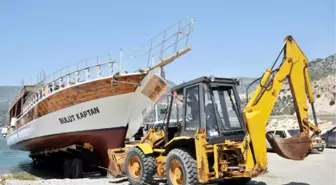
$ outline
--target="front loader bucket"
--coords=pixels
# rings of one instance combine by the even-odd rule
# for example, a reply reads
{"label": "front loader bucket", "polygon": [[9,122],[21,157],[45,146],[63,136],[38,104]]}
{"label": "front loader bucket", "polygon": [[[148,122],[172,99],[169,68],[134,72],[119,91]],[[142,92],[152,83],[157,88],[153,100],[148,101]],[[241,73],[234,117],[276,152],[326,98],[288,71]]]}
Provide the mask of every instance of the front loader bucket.
{"label": "front loader bucket", "polygon": [[111,178],[115,178],[122,177],[125,175],[123,175],[125,171],[124,170],[124,161],[127,150],[123,149],[108,149],[108,156],[110,161],[109,162],[107,177]]}
{"label": "front loader bucket", "polygon": [[310,150],[311,146],[311,140],[308,133],[305,132],[299,133],[289,138],[283,139],[285,138],[278,138],[271,134],[267,134],[266,136],[268,141],[272,148],[276,153],[282,157],[289,159],[296,160],[302,160],[306,157]]}

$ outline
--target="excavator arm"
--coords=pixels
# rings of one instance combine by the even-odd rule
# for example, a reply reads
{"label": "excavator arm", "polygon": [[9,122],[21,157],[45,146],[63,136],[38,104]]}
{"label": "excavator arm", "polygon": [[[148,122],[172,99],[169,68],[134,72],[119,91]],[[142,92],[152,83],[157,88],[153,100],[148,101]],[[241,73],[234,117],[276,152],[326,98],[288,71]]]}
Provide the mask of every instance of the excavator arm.
{"label": "excavator arm", "polygon": [[[266,141],[265,137],[266,133],[266,128],[270,116],[277,99],[286,79],[287,79],[290,87],[290,91],[292,95],[295,111],[300,129],[300,132],[296,135],[290,138],[284,139],[280,138],[276,138],[271,135],[266,136],[270,144],[277,154],[285,158],[295,160],[303,160],[307,155],[311,146],[312,140],[311,138],[320,133],[317,124],[315,114],[313,92],[310,81],[308,67],[308,61],[304,54],[292,36],[286,36],[285,42],[277,59],[271,68],[266,70],[260,80],[260,82],[252,96],[245,107],[243,112],[250,143],[249,145],[253,156],[255,167],[255,171],[261,172],[267,170],[267,158]],[[315,124],[310,123],[308,120],[308,115],[309,103],[310,103],[314,116]],[[283,54],[283,58],[282,62],[276,70],[274,67],[282,53]],[[313,133],[310,137],[310,131]]]}

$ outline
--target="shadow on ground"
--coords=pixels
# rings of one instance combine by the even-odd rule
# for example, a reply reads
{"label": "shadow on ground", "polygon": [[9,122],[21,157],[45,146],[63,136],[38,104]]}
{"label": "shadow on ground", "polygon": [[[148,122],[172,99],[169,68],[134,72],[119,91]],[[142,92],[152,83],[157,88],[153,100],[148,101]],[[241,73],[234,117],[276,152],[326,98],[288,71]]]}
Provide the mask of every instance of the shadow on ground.
{"label": "shadow on ground", "polygon": [[[52,179],[63,179],[63,171],[61,165],[53,164],[42,164],[39,166],[35,167],[31,161],[29,161],[20,163],[19,164],[15,169],[9,171],[12,173],[26,172],[40,179],[45,179],[43,180]],[[100,173],[94,172],[85,172],[84,174],[84,178],[101,178],[106,176],[102,176]]]}
{"label": "shadow on ground", "polygon": [[[36,177],[44,180],[53,179],[63,179],[62,169],[60,165],[44,164],[40,166],[36,167],[35,167],[31,161],[27,161],[19,164],[18,167],[10,171],[12,173],[23,172],[21,171],[26,172]],[[94,179],[105,178],[107,177],[105,176],[100,175],[102,174],[95,172],[91,172],[93,173],[84,173],[84,178]],[[118,184],[127,182],[127,178],[125,177],[121,177],[123,178],[112,178],[108,180],[109,183],[114,184]],[[262,181],[258,181],[252,180],[246,185],[273,185],[269,183],[268,184]],[[156,179],[154,184],[152,185],[164,184],[162,185],[167,184],[165,179]],[[287,183],[282,185],[308,185],[310,184],[299,182],[291,182]],[[319,154],[315,152],[314,152],[313,154]],[[214,184],[212,185],[216,185],[218,184]],[[231,184],[229,185],[233,185],[235,184]]]}
{"label": "shadow on ground", "polygon": [[[308,155],[312,155],[321,154],[324,152],[320,152],[316,150],[314,150]],[[275,151],[271,150],[267,150],[267,153],[277,153]]]}
{"label": "shadow on ground", "polygon": [[[253,180],[251,181],[247,184],[245,185],[274,185],[272,184],[268,184],[264,182],[260,181],[255,181]],[[121,178],[119,179],[114,179],[109,181],[109,183],[122,183],[127,182],[127,178]],[[158,180],[154,180],[156,181],[151,185],[167,185],[166,180],[162,179]],[[291,182],[287,183],[282,185],[310,185],[310,184],[299,182]],[[210,185],[236,185],[231,183],[229,184],[224,184],[226,183],[220,184],[215,183]]]}
{"label": "shadow on ground", "polygon": [[[268,184],[264,182],[260,181],[252,181],[254,180],[250,181],[247,185],[271,185],[273,184]],[[299,182],[291,182],[287,183],[282,185],[308,185],[310,184]]]}

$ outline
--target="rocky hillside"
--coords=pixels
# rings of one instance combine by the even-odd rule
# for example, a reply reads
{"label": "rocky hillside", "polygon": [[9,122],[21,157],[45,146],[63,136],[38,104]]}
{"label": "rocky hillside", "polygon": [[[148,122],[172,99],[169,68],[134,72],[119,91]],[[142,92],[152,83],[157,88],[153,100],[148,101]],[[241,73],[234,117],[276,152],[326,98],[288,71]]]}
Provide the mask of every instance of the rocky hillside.
{"label": "rocky hillside", "polygon": [[[292,117],[283,117],[281,118],[273,118],[269,119],[268,124],[266,127],[267,130],[284,129],[299,129],[299,125],[297,119]],[[321,134],[323,134],[327,131],[335,127],[335,125],[332,121],[328,120],[325,120],[317,118],[318,127],[321,131]],[[313,117],[308,120],[312,123],[314,123]]]}
{"label": "rocky hillside", "polygon": [[[309,72],[316,101],[315,102],[315,109],[318,115],[336,115],[336,107],[335,103],[336,89],[335,87],[336,83],[336,54],[323,59],[318,58],[309,62]],[[290,90],[289,85],[286,81],[272,112],[272,115],[293,115],[295,111],[294,108]],[[257,78],[241,77],[236,78],[240,80],[240,84],[237,88],[242,102],[242,107],[244,107],[246,103],[246,88]],[[260,81],[257,81],[251,85],[248,90],[250,99],[252,93],[256,88]],[[144,122],[151,122],[155,121],[155,116],[154,112],[151,112]],[[232,109],[229,107],[229,115],[234,114]],[[159,120],[163,118],[164,114],[158,114]],[[166,108],[166,105],[157,105],[161,108]],[[166,102],[165,97],[160,103]],[[174,83],[171,82],[170,87],[174,86]]]}
{"label": "rocky hillside", "polygon": [[[320,115],[336,115],[336,54],[331,55],[324,59],[319,58],[309,62],[309,67],[310,75],[312,82],[314,93],[316,99],[315,106],[316,112]],[[294,109],[288,82],[281,91],[279,98],[273,110],[272,115],[294,115]],[[19,89],[18,87],[8,86],[0,86],[0,126],[7,122],[7,113],[8,103],[12,97]],[[250,83],[254,81],[256,78],[241,77],[237,78],[241,80],[241,84],[238,86],[238,90],[241,97],[243,107],[246,103],[246,89]],[[251,97],[251,94],[255,89],[258,84],[258,81],[249,88],[249,97]],[[169,86],[171,87],[175,86],[175,82],[168,81]],[[154,115],[151,113],[148,119],[152,120]]]}
{"label": "rocky hillside", "polygon": [[309,63],[309,67],[310,73],[312,80],[319,80],[329,76],[330,75],[336,75],[336,54],[332,55],[330,55],[330,56],[324,59],[319,58],[314,60]]}
{"label": "rocky hillside", "polygon": [[[322,115],[336,115],[336,107],[335,103],[336,93],[336,54],[326,57],[328,58],[322,59],[318,58],[309,62],[309,72],[313,88],[315,99],[315,107],[317,114]],[[277,101],[273,111],[271,115],[293,115],[295,111],[293,105],[291,94],[287,81],[280,93],[279,99]],[[256,79],[250,78],[242,77],[237,79],[241,79],[241,84],[238,90],[241,97],[244,106],[246,102],[246,94],[245,96],[247,86]],[[258,84],[258,81],[252,85],[249,90],[249,97]]]}
{"label": "rocky hillside", "polygon": [[8,106],[9,102],[16,93],[18,92],[19,88],[20,87],[12,86],[0,86],[0,127],[5,123],[7,123],[7,116]]}

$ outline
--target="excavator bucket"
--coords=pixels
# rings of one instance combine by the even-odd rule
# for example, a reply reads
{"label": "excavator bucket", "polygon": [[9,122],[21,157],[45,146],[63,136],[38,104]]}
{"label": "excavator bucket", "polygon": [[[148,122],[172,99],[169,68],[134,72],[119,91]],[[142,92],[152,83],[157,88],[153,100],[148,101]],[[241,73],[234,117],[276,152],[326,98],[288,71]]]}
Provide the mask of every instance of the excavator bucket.
{"label": "excavator bucket", "polygon": [[309,138],[309,133],[305,132],[298,132],[297,134],[289,138],[280,138],[276,137],[272,134],[268,133],[266,136],[268,141],[272,148],[276,153],[282,157],[289,159],[296,160],[303,160],[307,155],[311,149],[311,144],[312,142],[310,136]]}

